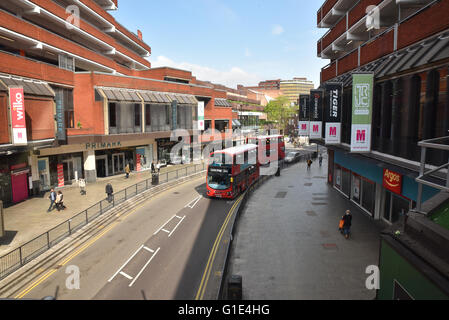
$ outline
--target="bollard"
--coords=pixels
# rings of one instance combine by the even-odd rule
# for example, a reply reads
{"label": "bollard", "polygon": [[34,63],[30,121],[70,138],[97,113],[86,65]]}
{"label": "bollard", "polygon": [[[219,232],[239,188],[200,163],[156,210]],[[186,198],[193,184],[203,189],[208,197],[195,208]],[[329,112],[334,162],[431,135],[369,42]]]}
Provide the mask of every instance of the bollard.
{"label": "bollard", "polygon": [[232,275],[228,282],[228,300],[242,300],[242,276],[238,275]]}
{"label": "bollard", "polygon": [[3,201],[0,200],[0,238],[4,237],[5,234],[4,229],[4,224],[3,207]]}

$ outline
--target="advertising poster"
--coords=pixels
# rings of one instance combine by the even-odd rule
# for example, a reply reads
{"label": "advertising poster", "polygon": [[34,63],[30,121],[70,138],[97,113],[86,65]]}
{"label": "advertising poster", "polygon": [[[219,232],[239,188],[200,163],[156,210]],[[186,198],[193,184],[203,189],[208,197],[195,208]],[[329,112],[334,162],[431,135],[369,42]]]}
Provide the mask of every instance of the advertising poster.
{"label": "advertising poster", "polygon": [[299,135],[302,136],[309,136],[310,115],[309,102],[310,96],[308,95],[300,95],[299,102],[299,121],[298,126],[299,124]]}
{"label": "advertising poster", "polygon": [[352,118],[351,148],[351,152],[359,153],[370,152],[371,150],[371,137],[372,115],[373,91],[374,75],[371,73],[365,73],[361,74],[353,74],[353,95]]}
{"label": "advertising poster", "polygon": [[325,109],[324,113],[325,129],[325,144],[341,144],[341,123],[342,105],[342,101],[343,83],[328,83],[325,87]]}
{"label": "advertising poster", "polygon": [[322,139],[323,114],[323,96],[324,92],[321,90],[311,90],[310,93],[310,139]]}

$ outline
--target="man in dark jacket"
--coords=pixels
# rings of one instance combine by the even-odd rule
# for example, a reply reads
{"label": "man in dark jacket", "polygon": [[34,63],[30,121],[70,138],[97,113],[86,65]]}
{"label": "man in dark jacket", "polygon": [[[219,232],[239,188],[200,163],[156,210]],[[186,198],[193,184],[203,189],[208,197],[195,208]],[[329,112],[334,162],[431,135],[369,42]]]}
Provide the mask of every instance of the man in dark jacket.
{"label": "man in dark jacket", "polygon": [[347,210],[345,215],[342,218],[344,222],[343,227],[343,233],[346,239],[348,239],[349,238],[350,230],[352,223],[352,216],[350,212],[350,210]]}
{"label": "man in dark jacket", "polygon": [[52,188],[50,192],[49,198],[51,202],[50,206],[47,211],[48,212],[50,212],[53,208],[53,206],[55,203],[57,195],[53,188]]}
{"label": "man in dark jacket", "polygon": [[107,200],[110,202],[112,202],[113,187],[112,186],[110,183],[108,183],[105,188],[105,189],[107,196]]}

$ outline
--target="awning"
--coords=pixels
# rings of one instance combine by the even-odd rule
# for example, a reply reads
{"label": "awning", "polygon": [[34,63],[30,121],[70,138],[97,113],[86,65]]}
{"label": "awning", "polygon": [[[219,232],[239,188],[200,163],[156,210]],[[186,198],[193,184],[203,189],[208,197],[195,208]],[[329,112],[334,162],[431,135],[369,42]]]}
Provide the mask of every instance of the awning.
{"label": "awning", "polygon": [[173,93],[166,93],[150,91],[138,91],[146,103],[160,103],[169,104],[173,101],[177,101],[179,105],[180,104],[193,104],[197,105],[198,103],[197,99],[192,95]]}
{"label": "awning", "polygon": [[98,88],[96,89],[101,89],[104,93],[109,101],[119,101],[132,102],[141,102],[141,100],[134,90],[123,89],[119,88]]}
{"label": "awning", "polygon": [[423,66],[430,63],[449,58],[449,31],[445,34],[442,34],[433,38],[425,40],[411,47],[399,51],[384,57],[378,59],[353,71],[341,75],[329,81],[330,82],[342,82],[345,87],[352,85],[352,74],[359,72],[374,72],[375,78],[380,78],[408,70]]}
{"label": "awning", "polygon": [[46,82],[23,78],[10,75],[0,74],[0,91],[7,91],[9,87],[23,87],[24,91],[24,94],[29,95],[43,96],[54,97],[55,95],[54,91],[51,88]]}
{"label": "awning", "polygon": [[215,98],[215,106],[228,107],[232,107],[232,105],[226,100],[228,99],[219,98]]}

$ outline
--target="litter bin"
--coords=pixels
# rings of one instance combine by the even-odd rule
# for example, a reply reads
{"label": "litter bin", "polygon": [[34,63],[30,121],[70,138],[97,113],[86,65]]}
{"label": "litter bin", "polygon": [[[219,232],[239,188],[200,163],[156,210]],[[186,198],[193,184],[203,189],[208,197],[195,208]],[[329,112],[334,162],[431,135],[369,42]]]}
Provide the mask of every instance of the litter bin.
{"label": "litter bin", "polygon": [[0,237],[1,239],[4,235],[4,225],[3,208],[3,203],[0,199]]}
{"label": "litter bin", "polygon": [[152,173],[152,185],[158,185],[159,183],[159,174],[157,173]]}

